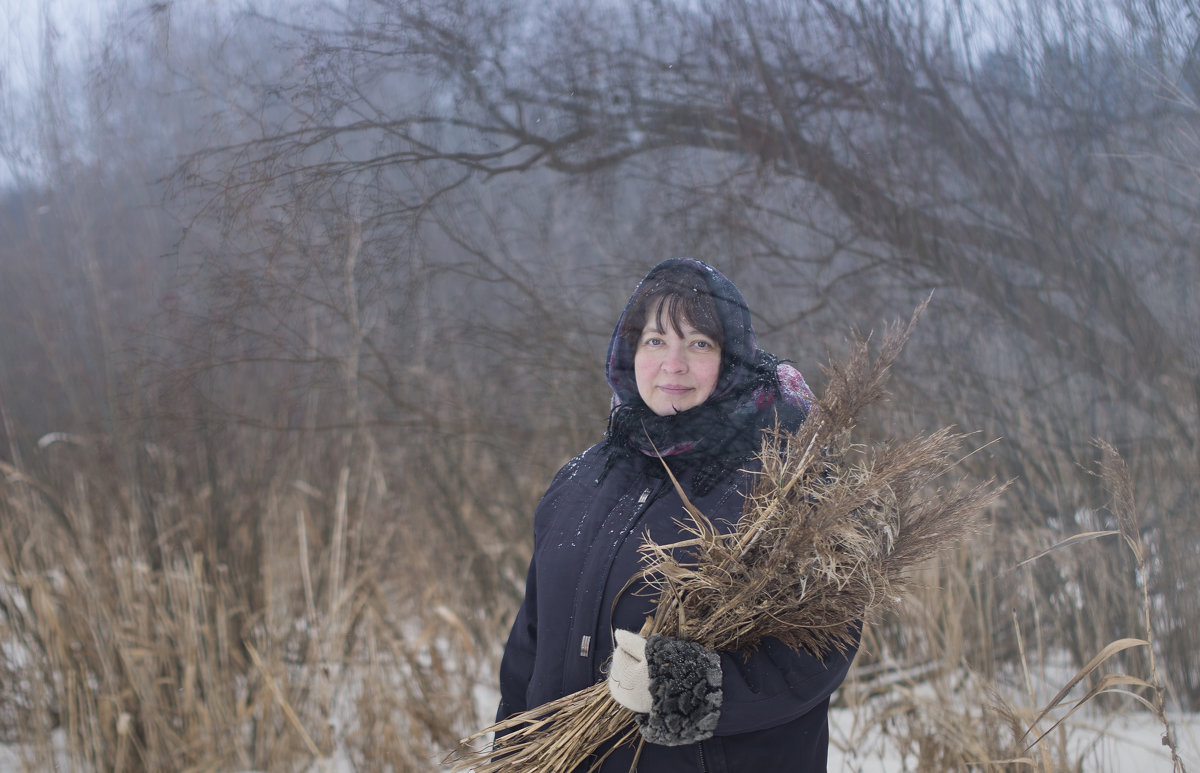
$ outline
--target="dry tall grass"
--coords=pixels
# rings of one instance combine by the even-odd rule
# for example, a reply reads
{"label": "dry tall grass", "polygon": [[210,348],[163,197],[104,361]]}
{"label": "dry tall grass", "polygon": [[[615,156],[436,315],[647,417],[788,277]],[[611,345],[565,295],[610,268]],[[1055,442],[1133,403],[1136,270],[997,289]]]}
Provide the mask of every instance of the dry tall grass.
{"label": "dry tall grass", "polygon": [[40,473],[5,463],[0,470],[0,717],[5,739],[19,742],[28,770],[54,770],[57,755],[75,770],[162,771],[249,769],[268,771],[324,769],[336,760],[349,760],[356,770],[429,771],[444,748],[475,723],[477,685],[493,670],[493,657],[480,643],[469,614],[474,604],[455,582],[430,582],[428,572],[445,558],[426,554],[435,540],[417,542],[397,533],[382,457],[361,434],[356,449],[323,486],[302,479],[308,455],[293,455],[258,487],[225,499],[236,534],[228,546],[215,545],[212,490],[189,482],[184,461],[164,455],[134,479],[124,476],[111,451],[87,444],[48,448]]}
{"label": "dry tall grass", "polygon": [[[528,514],[540,491],[534,470],[552,466],[553,448],[514,477],[515,453],[463,434],[410,456],[411,443],[362,429],[342,435],[307,435],[283,446],[249,429],[227,434],[231,458],[212,475],[200,473],[203,454],[185,447],[58,436],[0,468],[0,729],[6,742],[18,742],[28,771],[62,765],[83,771],[320,770],[343,764],[362,771],[430,771],[455,741],[490,717],[489,687],[519,587]],[[1052,529],[1010,528],[1002,511],[993,512],[990,533],[917,576],[904,611],[866,628],[861,657],[838,701],[855,715],[850,742],[892,751],[920,770],[1095,770],[1094,731],[1061,716],[1081,699],[1089,711],[1129,710],[1144,705],[1124,696],[1087,697],[1090,688],[1134,688],[1168,731],[1169,679],[1142,645],[1105,651],[1110,639],[1095,641],[1092,654],[1111,655],[1058,700],[1026,687],[1022,666],[1033,673],[1059,654],[1061,620],[1053,616],[1033,568],[1052,559],[1065,587],[1105,587],[1105,599],[1122,598],[1145,624],[1125,634],[1155,644],[1159,624],[1146,590],[1157,565],[1140,540],[1128,481],[1107,455],[1114,528],[1088,541],[1071,543],[1022,568],[1017,564],[1062,539]],[[1139,575],[1109,572],[1123,563],[1092,561],[1092,550],[1111,551],[1119,538]]]}
{"label": "dry tall grass", "polygon": [[[998,511],[990,534],[926,570],[903,613],[883,626],[868,627],[864,635],[863,654],[841,693],[841,704],[854,718],[847,736],[833,741],[847,748],[874,748],[918,771],[1028,771],[1062,773],[1117,769],[1100,749],[1109,717],[1143,711],[1161,726],[1160,738],[1142,739],[1149,749],[1161,744],[1161,761],[1178,773],[1186,770],[1168,707],[1170,683],[1154,655],[1161,646],[1146,574],[1154,570],[1140,532],[1132,484],[1123,460],[1110,445],[1101,442],[1098,471],[1110,500],[1107,508],[1117,528],[1071,535],[1056,542],[1049,529],[1005,535]],[[1083,574],[1140,615],[1143,624],[1121,639],[1099,643],[1089,662],[1074,672],[1054,629],[1058,623],[1029,568],[1031,563],[1052,559],[1063,564],[1064,582]],[[1133,556],[1136,572],[1122,577],[1109,576],[1106,565],[1071,554],[1118,538]],[[999,605],[1011,609],[1007,620],[996,617]],[[1088,610],[1095,602],[1086,596],[1079,601]],[[1009,640],[1016,646],[1015,654],[1002,649]]]}

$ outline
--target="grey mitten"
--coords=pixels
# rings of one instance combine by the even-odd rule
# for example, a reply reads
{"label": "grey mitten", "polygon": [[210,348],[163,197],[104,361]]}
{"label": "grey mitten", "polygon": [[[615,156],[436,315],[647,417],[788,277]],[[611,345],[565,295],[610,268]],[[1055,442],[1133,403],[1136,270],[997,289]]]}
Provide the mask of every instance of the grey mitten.
{"label": "grey mitten", "polygon": [[[719,656],[696,643],[659,635],[645,639],[631,632],[617,630],[616,635],[617,647],[609,684],[611,691],[621,704],[636,711],[635,719],[645,740],[660,745],[675,746],[696,743],[712,736],[718,721],[723,698],[721,661]],[[632,698],[626,687],[635,687],[636,698]],[[644,680],[648,680],[648,697],[645,692]]]}

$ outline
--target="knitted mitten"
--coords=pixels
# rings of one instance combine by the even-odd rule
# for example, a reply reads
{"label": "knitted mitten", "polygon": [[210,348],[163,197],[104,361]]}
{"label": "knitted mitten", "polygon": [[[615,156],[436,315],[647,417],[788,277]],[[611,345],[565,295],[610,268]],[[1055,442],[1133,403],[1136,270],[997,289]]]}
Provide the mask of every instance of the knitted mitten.
{"label": "knitted mitten", "polygon": [[632,631],[617,629],[614,633],[614,650],[608,678],[608,685],[611,696],[620,704],[635,713],[642,714],[652,711],[652,703],[649,676],[646,660],[646,638]]}

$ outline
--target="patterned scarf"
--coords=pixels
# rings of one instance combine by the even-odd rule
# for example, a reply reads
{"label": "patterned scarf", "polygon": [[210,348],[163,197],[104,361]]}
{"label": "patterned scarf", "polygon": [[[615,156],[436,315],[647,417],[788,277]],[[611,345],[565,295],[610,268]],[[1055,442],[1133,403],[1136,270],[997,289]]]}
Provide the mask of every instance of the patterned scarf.
{"label": "patterned scarf", "polygon": [[[642,282],[649,282],[664,270],[691,270],[705,282],[716,303],[724,334],[722,371],[712,395],[701,405],[672,415],[658,416],[645,405],[637,391],[633,362],[635,349],[620,337],[620,320],[610,342],[607,373],[614,400],[604,444],[608,455],[602,479],[618,460],[639,455],[660,456],[681,462],[679,472],[690,468],[693,492],[701,497],[723,478],[741,467],[760,450],[762,430],[778,426],[792,431],[809,416],[815,397],[796,369],[757,347],[749,311],[741,294],[730,280],[708,265],[689,258],[677,258],[658,264]],[[631,311],[628,304],[622,318]]]}
{"label": "patterned scarf", "polygon": [[605,472],[619,460],[639,455],[664,457],[684,463],[684,469],[692,469],[690,482],[695,496],[702,496],[727,475],[741,468],[760,450],[762,430],[777,427],[794,431],[811,412],[814,397],[799,372],[791,366],[760,350],[753,379],[738,392],[679,413],[663,416],[654,413],[640,400],[616,405],[610,414],[605,444],[608,455]]}

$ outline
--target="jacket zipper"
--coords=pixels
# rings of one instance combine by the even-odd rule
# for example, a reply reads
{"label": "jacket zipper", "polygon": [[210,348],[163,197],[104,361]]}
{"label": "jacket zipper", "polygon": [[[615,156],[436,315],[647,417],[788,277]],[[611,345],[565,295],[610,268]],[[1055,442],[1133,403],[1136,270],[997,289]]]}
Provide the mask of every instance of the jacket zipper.
{"label": "jacket zipper", "polygon": [[705,773],[708,769],[703,748],[703,741],[698,744],[699,757],[700,769],[701,773]]}
{"label": "jacket zipper", "polygon": [[[583,658],[587,658],[591,655],[592,635],[582,635],[580,640],[579,657]],[[644,507],[652,492],[652,487],[648,487],[643,490],[638,499],[636,506],[640,509]],[[640,516],[640,512],[636,515]]]}

